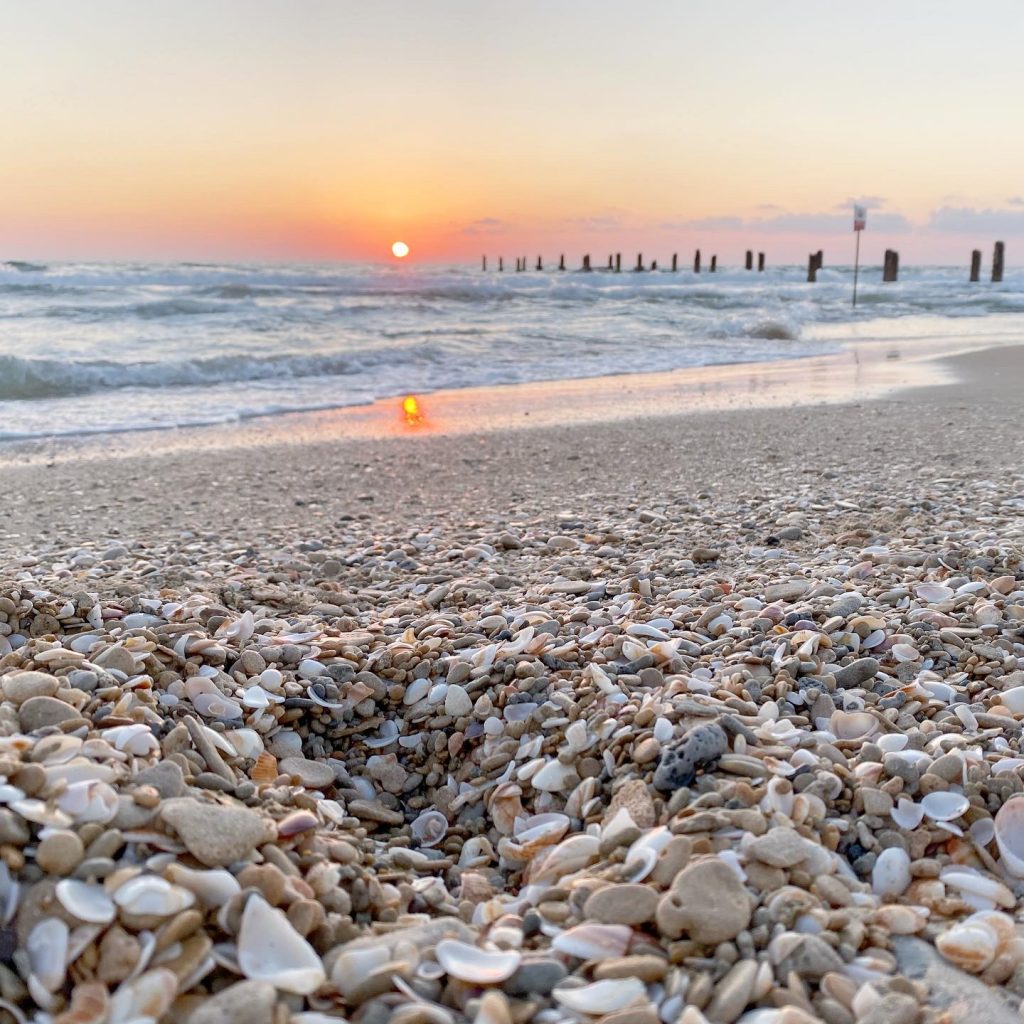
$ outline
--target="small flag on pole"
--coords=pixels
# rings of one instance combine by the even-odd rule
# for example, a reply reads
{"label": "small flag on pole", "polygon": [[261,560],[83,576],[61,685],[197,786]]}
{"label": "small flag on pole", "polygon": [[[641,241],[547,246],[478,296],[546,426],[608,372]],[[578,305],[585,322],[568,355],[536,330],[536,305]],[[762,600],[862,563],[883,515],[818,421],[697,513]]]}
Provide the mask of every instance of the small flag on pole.
{"label": "small flag on pole", "polygon": [[867,211],[865,206],[858,205],[854,205],[854,218],[853,231],[858,232],[864,230],[866,225],[866,217]]}

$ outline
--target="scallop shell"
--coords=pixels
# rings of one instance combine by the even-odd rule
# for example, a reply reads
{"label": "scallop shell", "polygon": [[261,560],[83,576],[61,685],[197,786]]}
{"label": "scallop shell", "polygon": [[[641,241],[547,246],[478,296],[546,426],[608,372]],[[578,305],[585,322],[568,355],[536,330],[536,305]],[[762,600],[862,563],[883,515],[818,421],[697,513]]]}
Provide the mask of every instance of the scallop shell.
{"label": "scallop shell", "polygon": [[996,932],[986,924],[967,918],[940,934],[935,941],[935,946],[943,957],[957,966],[972,973],[980,973],[991,964],[998,952],[999,940]]}
{"label": "scallop shell", "polygon": [[633,1004],[646,998],[646,987],[640,979],[632,977],[602,980],[578,987],[555,988],[551,993],[556,1002],[572,1012],[600,1016],[622,1010]]}
{"label": "scallop shell", "polygon": [[320,958],[306,940],[299,935],[283,912],[270,906],[262,896],[254,894],[249,897],[242,915],[237,942],[238,966],[247,979],[268,981],[282,991],[308,995],[316,990],[325,980],[325,972]]}
{"label": "scallop shell", "polygon": [[114,903],[104,889],[100,886],[72,879],[64,879],[56,885],[55,894],[58,901],[68,914],[80,921],[95,924],[110,924],[116,915]]}
{"label": "scallop shell", "polygon": [[583,960],[597,960],[624,956],[633,934],[632,929],[625,925],[599,924],[589,922],[567,929],[556,936],[552,942],[552,949]]}
{"label": "scallop shell", "polygon": [[840,740],[850,740],[867,739],[879,730],[879,722],[874,716],[867,712],[849,712],[836,710],[832,715],[829,721],[829,730]]}
{"label": "scallop shell", "polygon": [[954,821],[962,816],[970,806],[970,801],[966,796],[948,791],[936,791],[926,795],[921,801],[921,806],[926,816],[937,822],[945,822]]}
{"label": "scallop shell", "polygon": [[498,984],[508,979],[517,970],[522,958],[522,954],[515,950],[495,951],[486,950],[454,939],[445,939],[438,943],[435,952],[437,960],[449,975],[461,981],[477,985]]}
{"label": "scallop shell", "polygon": [[442,841],[448,832],[449,824],[448,819],[441,812],[434,810],[428,810],[423,812],[414,819],[410,826],[413,836],[421,846],[429,848],[435,846]]}
{"label": "scallop shell", "polygon": [[256,782],[272,782],[280,775],[277,758],[267,751],[263,751],[256,759],[250,772],[250,778]]}
{"label": "scallop shell", "polygon": [[1016,796],[1005,802],[995,817],[995,839],[1000,852],[1002,866],[1010,874],[1018,878],[1024,878],[1024,796]]}
{"label": "scallop shell", "polygon": [[920,825],[925,813],[922,806],[907,798],[901,797],[890,813],[891,818],[900,828],[911,831]]}

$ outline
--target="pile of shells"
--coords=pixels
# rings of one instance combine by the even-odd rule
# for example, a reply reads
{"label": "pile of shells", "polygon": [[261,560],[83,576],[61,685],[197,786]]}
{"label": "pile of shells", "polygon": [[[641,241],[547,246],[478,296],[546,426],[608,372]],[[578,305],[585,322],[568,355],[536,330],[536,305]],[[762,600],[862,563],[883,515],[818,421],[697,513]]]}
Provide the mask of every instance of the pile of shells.
{"label": "pile of shells", "polygon": [[0,601],[0,1021],[105,1024],[145,1021],[402,1024],[569,1022],[620,1024],[867,1024],[940,1019],[910,961],[935,950],[950,970],[993,987],[1014,1010],[1024,992],[1024,937],[1016,924],[1024,891],[1024,576],[1019,501],[1007,499],[972,527],[924,507],[907,511],[900,535],[831,524],[813,506],[752,508],[737,516],[771,542],[734,537],[703,547],[663,509],[474,529],[456,541],[438,531],[390,541],[353,526],[328,544],[300,545],[282,554],[192,550],[189,586],[166,583],[182,556],[146,549],[23,563],[7,572]]}

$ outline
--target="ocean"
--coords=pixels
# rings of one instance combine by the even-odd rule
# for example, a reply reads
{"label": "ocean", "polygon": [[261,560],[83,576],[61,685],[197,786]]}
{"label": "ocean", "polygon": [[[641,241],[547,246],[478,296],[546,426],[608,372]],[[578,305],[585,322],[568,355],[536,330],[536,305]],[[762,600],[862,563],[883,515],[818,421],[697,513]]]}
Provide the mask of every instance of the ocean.
{"label": "ocean", "polygon": [[906,268],[897,284],[881,284],[879,267],[862,268],[858,309],[850,309],[852,268],[826,268],[810,286],[801,267],[773,267],[763,273],[721,269],[718,273],[488,272],[466,267],[108,263],[0,263],[0,441],[225,423],[286,412],[356,405],[411,392],[666,370],[703,365],[784,359],[829,352],[852,340],[958,338],[993,344],[1024,337],[1024,271],[1009,272],[1003,284],[968,284],[964,268]]}

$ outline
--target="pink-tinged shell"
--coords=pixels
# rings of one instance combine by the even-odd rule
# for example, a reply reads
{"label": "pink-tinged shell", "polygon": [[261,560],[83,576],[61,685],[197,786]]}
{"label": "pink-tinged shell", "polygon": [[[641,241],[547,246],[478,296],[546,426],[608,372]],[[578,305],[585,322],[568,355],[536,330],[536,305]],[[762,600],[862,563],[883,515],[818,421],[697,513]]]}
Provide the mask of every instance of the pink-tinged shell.
{"label": "pink-tinged shell", "polygon": [[944,958],[959,967],[972,973],[980,973],[991,964],[997,954],[999,942],[996,932],[984,923],[974,922],[969,918],[948,929],[937,937],[935,944],[937,949]]}
{"label": "pink-tinged shell", "polygon": [[552,948],[557,951],[582,960],[596,960],[620,957],[625,954],[633,934],[632,929],[624,925],[584,923],[562,932],[553,939]]}
{"label": "pink-tinged shell", "polygon": [[450,976],[474,985],[499,984],[512,976],[522,960],[522,954],[515,950],[490,951],[453,939],[445,939],[438,943],[435,952],[436,959]]}
{"label": "pink-tinged shell", "polygon": [[879,722],[875,717],[867,712],[848,712],[837,710],[832,714],[829,724],[830,731],[840,740],[850,740],[867,739],[879,730]]}
{"label": "pink-tinged shell", "polygon": [[88,982],[76,986],[73,991],[70,1007],[54,1018],[53,1024],[100,1024],[107,1019],[109,1007],[109,994],[105,985],[95,982]]}
{"label": "pink-tinged shell", "polygon": [[1018,878],[1024,878],[1024,796],[1016,796],[1004,803],[995,817],[995,838],[1000,852],[1002,866],[1010,874]]}
{"label": "pink-tinged shell", "polygon": [[278,835],[285,839],[316,828],[320,823],[316,815],[309,810],[297,810],[278,822]]}

